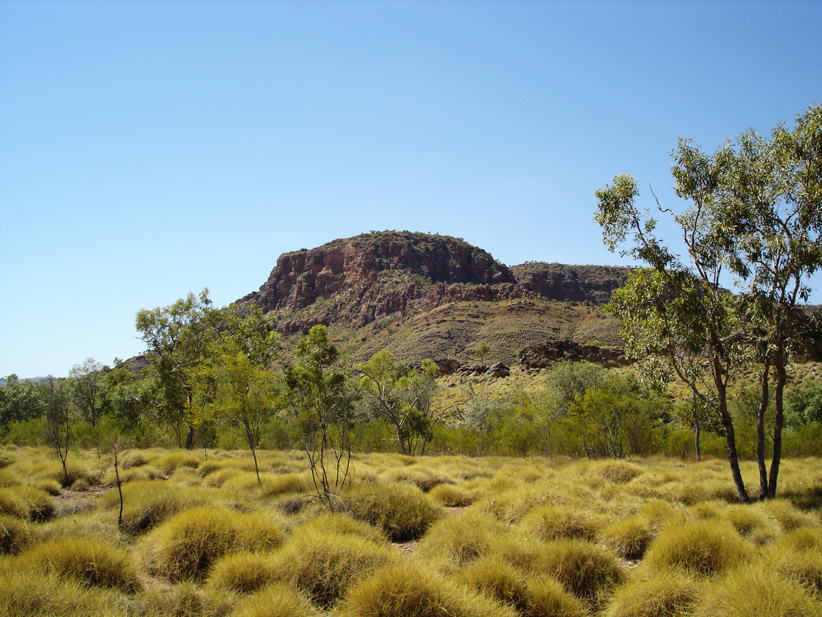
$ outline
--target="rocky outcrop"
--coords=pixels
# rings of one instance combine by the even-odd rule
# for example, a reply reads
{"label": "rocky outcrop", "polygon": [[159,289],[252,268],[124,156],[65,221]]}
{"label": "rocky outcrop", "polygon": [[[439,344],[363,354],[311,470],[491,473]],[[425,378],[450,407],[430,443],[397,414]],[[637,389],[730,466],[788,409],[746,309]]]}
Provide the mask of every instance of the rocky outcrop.
{"label": "rocky outcrop", "polygon": [[594,345],[581,344],[566,340],[558,340],[537,346],[527,347],[520,352],[520,362],[522,367],[527,370],[540,370],[560,361],[586,361],[602,365],[606,368],[626,365],[631,362],[626,358],[623,349],[615,347],[601,347]]}
{"label": "rocky outcrop", "polygon": [[597,304],[605,304],[609,302],[613,291],[624,285],[633,269],[628,267],[597,266],[587,265],[577,266],[539,262],[528,262],[511,268],[520,286],[530,292],[551,300],[586,302]]}

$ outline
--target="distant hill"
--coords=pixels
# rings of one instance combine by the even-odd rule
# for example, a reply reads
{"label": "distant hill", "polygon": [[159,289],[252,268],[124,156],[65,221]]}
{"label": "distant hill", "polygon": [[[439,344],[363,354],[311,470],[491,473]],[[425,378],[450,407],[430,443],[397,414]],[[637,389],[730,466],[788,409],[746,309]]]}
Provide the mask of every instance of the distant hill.
{"label": "distant hill", "polygon": [[317,324],[326,324],[334,342],[358,361],[385,347],[405,362],[415,364],[427,357],[472,362],[479,342],[486,342],[490,348],[484,362],[514,362],[523,348],[543,345],[551,341],[616,345],[620,343],[617,320],[603,310],[613,291],[625,283],[632,269],[623,267],[562,265],[554,263],[530,262],[508,268],[486,251],[455,237],[401,231],[384,231],[336,240],[313,249],[303,249],[283,254],[261,288],[237,301],[241,304],[256,304],[276,322],[278,330],[291,342]]}

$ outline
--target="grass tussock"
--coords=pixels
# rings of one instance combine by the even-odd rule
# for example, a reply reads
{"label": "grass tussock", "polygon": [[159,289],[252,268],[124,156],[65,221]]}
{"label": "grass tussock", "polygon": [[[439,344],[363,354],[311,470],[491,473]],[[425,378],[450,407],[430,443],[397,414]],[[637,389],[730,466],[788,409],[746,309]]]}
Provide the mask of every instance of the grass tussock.
{"label": "grass tussock", "polygon": [[499,538],[510,533],[509,529],[502,523],[488,514],[468,510],[461,513],[445,517],[435,523],[418,545],[418,554],[427,559],[443,561],[457,567],[463,566],[488,553]]}
{"label": "grass tussock", "polygon": [[271,555],[266,553],[241,552],[226,555],[218,559],[209,571],[208,578],[208,584],[213,587],[236,593],[247,594],[257,591],[274,580],[274,571],[272,565]]}
{"label": "grass tussock", "polygon": [[342,496],[350,510],[356,518],[382,529],[392,541],[401,542],[417,539],[424,535],[428,529],[442,514],[441,508],[429,497],[418,488],[404,484],[386,485],[373,484],[356,487]]}
{"label": "grass tussock", "polygon": [[228,617],[311,617],[318,614],[309,602],[300,594],[283,583],[274,583],[254,595],[240,601]]}
{"label": "grass tussock", "polygon": [[715,580],[704,593],[695,613],[695,617],[822,617],[822,603],[815,599],[802,585],[762,568],[760,564],[753,564],[733,570]]}
{"label": "grass tussock", "polygon": [[352,535],[379,544],[387,543],[387,537],[383,531],[363,521],[355,519],[347,513],[341,513],[323,512],[294,529],[294,536],[306,535],[310,537],[317,537],[327,533],[342,535]]}
{"label": "grass tussock", "polygon": [[0,562],[0,579],[3,583],[0,587],[0,615],[7,617],[75,617],[79,615],[107,617],[126,617],[125,601],[114,590],[94,588],[79,579],[59,577],[55,574],[19,569],[15,561]]}
{"label": "grass tussock", "polygon": [[672,571],[664,571],[645,579],[635,580],[617,589],[604,612],[604,617],[690,617],[694,606],[698,600],[700,588],[696,580],[687,575]]}
{"label": "grass tussock", "polygon": [[320,536],[304,533],[294,535],[286,545],[272,557],[272,569],[278,579],[288,583],[305,595],[317,606],[327,608],[337,603],[347,589],[379,568],[398,562],[399,554],[388,546],[377,544],[354,535],[325,533]]}
{"label": "grass tussock", "polygon": [[643,468],[639,465],[627,461],[613,460],[599,463],[596,468],[596,472],[599,476],[612,483],[617,484],[625,484],[636,478],[644,473]]}
{"label": "grass tussock", "polygon": [[488,556],[479,560],[455,573],[455,580],[472,588],[477,591],[513,608],[524,617],[541,617],[547,615],[554,617],[583,617],[586,612],[579,600],[565,590],[559,582],[549,577],[539,576],[528,576],[504,561],[494,556]]}
{"label": "grass tussock", "polygon": [[516,611],[464,586],[448,580],[426,568],[405,563],[380,570],[351,589],[339,613],[340,617],[395,617],[399,616],[428,617],[517,617]]}
{"label": "grass tussock", "polygon": [[543,506],[532,510],[525,515],[519,526],[526,531],[533,534],[543,540],[552,540],[562,538],[574,538],[588,540],[595,540],[600,524],[594,517],[584,511],[554,506]]}
{"label": "grass tussock", "polygon": [[138,589],[137,571],[124,550],[101,539],[63,537],[38,544],[20,553],[16,558],[17,566],[22,570],[38,571],[63,577],[72,577],[88,585],[118,589],[124,592],[134,592]]}
{"label": "grass tussock", "polygon": [[223,508],[205,506],[188,509],[179,513],[158,527],[147,537],[149,565],[151,569],[175,581],[202,579],[218,558],[233,552],[271,550],[281,545],[285,538],[284,525],[273,516],[257,513],[241,513]]}
{"label": "grass tussock", "polygon": [[33,486],[23,485],[0,488],[0,514],[16,517],[33,521],[41,521],[48,520],[54,515],[55,509],[54,501],[46,491]]}
{"label": "grass tussock", "polygon": [[722,520],[692,520],[677,526],[669,526],[655,539],[643,561],[643,565],[652,570],[663,568],[675,568],[698,576],[711,576],[738,566],[751,559],[754,554],[753,546],[742,538],[731,525]]}
{"label": "grass tussock", "polygon": [[[172,516],[188,508],[207,505],[214,502],[214,494],[201,487],[171,487],[163,481],[131,482],[123,486],[123,499],[124,505],[121,529],[129,535],[139,535],[151,529]],[[103,505],[112,509],[119,507],[119,496],[117,491],[109,491],[102,499]]]}
{"label": "grass tussock", "polygon": [[475,501],[476,495],[474,492],[452,484],[439,484],[430,490],[429,495],[435,500],[446,507],[468,507]]}
{"label": "grass tussock", "polygon": [[620,557],[627,560],[634,561],[642,559],[656,534],[654,527],[645,517],[635,516],[625,519],[617,520],[604,527],[599,534],[600,540]]}
{"label": "grass tussock", "polygon": [[16,517],[5,514],[0,514],[0,555],[5,554],[14,554],[19,552],[25,548],[29,543],[31,539],[31,527],[27,522]]}
{"label": "grass tussock", "polygon": [[558,580],[572,593],[583,600],[595,602],[601,596],[610,592],[622,580],[622,573],[617,565],[615,556],[609,550],[587,541],[562,539],[547,543],[542,556],[542,563],[545,572]]}

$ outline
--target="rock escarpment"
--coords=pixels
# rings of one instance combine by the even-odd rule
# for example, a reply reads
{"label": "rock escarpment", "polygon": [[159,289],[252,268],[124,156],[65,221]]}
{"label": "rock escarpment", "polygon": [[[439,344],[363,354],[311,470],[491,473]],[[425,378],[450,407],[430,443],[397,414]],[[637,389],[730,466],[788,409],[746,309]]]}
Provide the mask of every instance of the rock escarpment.
{"label": "rock escarpment", "polygon": [[257,304],[266,312],[279,312],[278,328],[285,333],[305,330],[316,323],[326,323],[341,320],[361,326],[385,315],[433,308],[445,302],[472,300],[488,301],[521,297],[529,292],[520,286],[510,269],[485,251],[454,237],[406,232],[378,232],[335,241],[311,250],[303,249],[281,255],[268,279],[258,290],[240,301]]}

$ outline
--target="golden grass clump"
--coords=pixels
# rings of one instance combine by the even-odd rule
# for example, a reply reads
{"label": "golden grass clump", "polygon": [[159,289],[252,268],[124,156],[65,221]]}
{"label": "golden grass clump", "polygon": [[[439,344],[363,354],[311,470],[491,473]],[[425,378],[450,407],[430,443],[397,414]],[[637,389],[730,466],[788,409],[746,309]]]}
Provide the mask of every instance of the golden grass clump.
{"label": "golden grass clump", "polygon": [[258,593],[240,601],[228,617],[310,617],[319,614],[304,597],[283,583],[273,583]]}
{"label": "golden grass clump", "polygon": [[401,482],[411,484],[426,492],[439,485],[446,484],[451,484],[454,482],[439,474],[433,470],[427,467],[415,465],[404,467],[391,469],[384,473],[384,482],[388,483],[397,482]]}
{"label": "golden grass clump", "polygon": [[407,562],[380,570],[351,589],[346,595],[345,600],[339,613],[340,617],[396,617],[400,616],[417,617],[517,617],[516,611],[466,587],[451,581],[429,569],[417,567]]}
{"label": "golden grass clump", "polygon": [[655,536],[654,526],[643,516],[635,516],[612,522],[601,530],[599,537],[601,541],[623,559],[634,561],[642,559]]}
{"label": "golden grass clump", "polygon": [[510,534],[510,529],[491,515],[469,509],[464,512],[443,518],[435,523],[420,542],[418,548],[419,555],[429,559],[442,560],[455,566],[463,566],[488,553],[493,545],[503,536]]}
{"label": "golden grass clump", "polygon": [[542,553],[541,565],[546,573],[555,578],[565,586],[567,590],[583,600],[596,601],[601,594],[610,592],[622,579],[622,573],[619,568],[614,554],[606,549],[587,541],[568,539],[562,539],[547,543]]}
{"label": "golden grass clump", "polygon": [[284,525],[275,517],[258,513],[243,513],[213,506],[202,506],[187,509],[175,515],[158,527],[147,537],[149,565],[151,569],[176,581],[202,579],[216,560],[229,553],[244,551],[266,551],[278,547],[285,539]]}
{"label": "golden grass clump", "polygon": [[743,539],[730,524],[723,520],[692,520],[676,526],[670,525],[659,534],[650,547],[643,561],[643,565],[653,570],[663,568],[677,568],[696,575],[710,576],[742,564],[753,556],[753,547]]}
{"label": "golden grass clump", "polygon": [[643,467],[627,461],[617,460],[611,460],[599,464],[596,469],[598,475],[606,480],[615,484],[625,484],[644,473]]}
{"label": "golden grass clump", "polygon": [[294,535],[318,536],[325,533],[341,534],[343,535],[350,534],[378,544],[387,543],[387,538],[383,531],[361,520],[354,519],[350,514],[343,513],[323,512],[294,529]]}
{"label": "golden grass clump", "polygon": [[29,524],[25,521],[17,517],[6,514],[0,514],[0,554],[14,554],[19,552],[28,545],[31,538],[31,530]]}
{"label": "golden grass clump", "polygon": [[779,536],[781,532],[779,524],[766,512],[761,503],[755,504],[736,504],[728,506],[725,515],[727,519],[740,534],[757,546],[761,546],[770,542]]}
{"label": "golden grass clump", "polygon": [[323,608],[331,607],[340,599],[347,589],[377,569],[398,562],[400,555],[387,545],[381,545],[350,534],[325,533],[320,536],[304,533],[294,535],[282,549],[272,556],[272,569],[277,579],[289,583],[303,593],[316,605]]}
{"label": "golden grass clump", "polygon": [[541,617],[545,615],[556,617],[582,617],[586,614],[583,606],[574,596],[567,592],[559,582],[549,577],[528,576],[504,561],[494,556],[489,556],[480,559],[455,573],[455,580],[469,586],[478,591],[514,608],[522,617]]}
{"label": "golden grass clump", "polygon": [[638,579],[618,588],[611,599],[604,613],[604,617],[690,617],[692,610],[699,598],[699,584],[690,576],[674,571],[663,571],[646,579]]}
{"label": "golden grass clump", "polygon": [[418,488],[403,484],[389,485],[374,484],[357,486],[342,496],[355,517],[381,529],[395,542],[414,540],[422,536],[428,529],[442,514],[441,508],[429,497]]}
{"label": "golden grass clump", "polygon": [[707,587],[694,614],[698,617],[822,617],[822,603],[812,597],[802,585],[764,568],[758,562],[735,569],[720,577]]}
{"label": "golden grass clump", "polygon": [[266,553],[245,552],[227,554],[217,560],[209,571],[208,576],[208,585],[233,592],[246,594],[255,592],[274,580],[271,555]]}
{"label": "golden grass clump", "polygon": [[54,515],[55,507],[53,500],[44,490],[24,485],[19,485],[11,487],[0,488],[0,514],[3,514],[33,521],[39,521],[48,520]]}
{"label": "golden grass clump", "polygon": [[[133,599],[129,608],[128,616],[137,615],[141,617],[220,617],[227,614],[232,608],[234,604],[233,596],[222,589],[211,587],[200,587],[190,581],[186,581],[179,584],[167,586],[153,586]],[[107,613],[104,617],[110,617]]]}
{"label": "golden grass clump", "polygon": [[562,538],[575,538],[589,540],[595,539],[600,525],[598,521],[588,513],[580,510],[555,506],[542,506],[531,510],[523,518],[519,525],[522,529],[535,535],[543,540],[550,540]]}
{"label": "golden grass clump", "polygon": [[0,615],[7,617],[61,617],[92,616],[111,617],[126,616],[126,611],[118,595],[114,590],[91,587],[84,582],[75,578],[61,578],[55,574],[19,569],[15,560],[0,560]]}
{"label": "golden grass clump", "polygon": [[[202,487],[171,487],[163,481],[156,481],[135,482],[122,485],[124,506],[121,530],[128,534],[137,535],[147,531],[177,513],[191,507],[211,504],[215,501],[214,493]],[[103,505],[110,508],[119,508],[119,495],[115,489],[105,494],[102,499]]]}
{"label": "golden grass clump", "polygon": [[445,507],[465,507],[469,506],[475,501],[476,497],[475,493],[460,486],[449,484],[439,484],[430,490],[429,495]]}
{"label": "golden grass clump", "polygon": [[174,450],[151,461],[151,464],[166,476],[173,474],[179,467],[186,467],[196,469],[202,461],[202,457],[196,455],[191,452],[178,450]]}
{"label": "golden grass clump", "polygon": [[820,519],[816,516],[808,512],[804,512],[795,506],[789,501],[782,499],[773,499],[765,502],[762,507],[768,515],[772,517],[779,523],[783,530],[787,532],[803,527],[820,527]]}
{"label": "golden grass clump", "polygon": [[15,559],[19,568],[23,570],[32,570],[50,573],[63,577],[71,577],[90,585],[119,589],[124,592],[134,592],[138,589],[137,572],[124,550],[102,539],[62,537],[37,544],[19,554]]}

